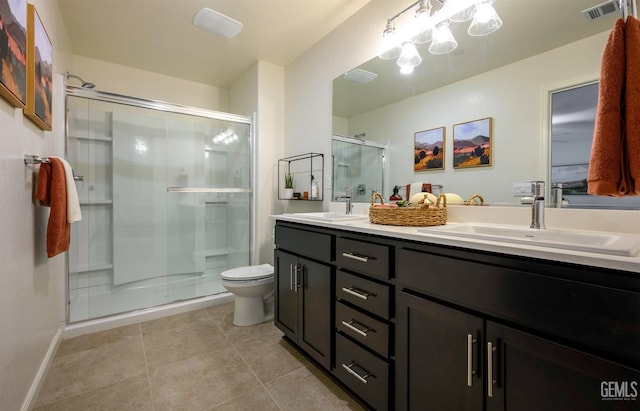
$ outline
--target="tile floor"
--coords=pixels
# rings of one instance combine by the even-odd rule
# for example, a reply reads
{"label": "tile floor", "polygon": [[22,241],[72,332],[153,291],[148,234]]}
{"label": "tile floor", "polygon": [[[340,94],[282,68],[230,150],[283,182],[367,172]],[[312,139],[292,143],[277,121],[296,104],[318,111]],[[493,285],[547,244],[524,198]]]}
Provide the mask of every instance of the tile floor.
{"label": "tile floor", "polygon": [[248,410],[252,411],[305,410],[363,410],[358,404],[304,357],[282,339],[282,333],[270,322],[248,327],[236,327],[232,325],[233,307],[231,303],[65,340],[61,342],[36,403],[35,411],[54,410],[198,410]]}

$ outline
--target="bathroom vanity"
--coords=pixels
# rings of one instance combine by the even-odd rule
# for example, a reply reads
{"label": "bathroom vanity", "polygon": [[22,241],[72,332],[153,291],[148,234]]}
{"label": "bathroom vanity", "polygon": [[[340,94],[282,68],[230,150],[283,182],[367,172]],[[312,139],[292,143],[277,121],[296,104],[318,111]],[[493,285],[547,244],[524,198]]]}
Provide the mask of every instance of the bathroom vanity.
{"label": "bathroom vanity", "polygon": [[[551,251],[538,248],[420,233],[416,228],[372,225],[366,219],[344,222],[308,220],[291,216],[276,216],[276,324],[284,334],[373,410],[629,410],[640,409],[640,260],[636,257],[591,257],[583,252]],[[586,265],[592,260],[605,263]]]}

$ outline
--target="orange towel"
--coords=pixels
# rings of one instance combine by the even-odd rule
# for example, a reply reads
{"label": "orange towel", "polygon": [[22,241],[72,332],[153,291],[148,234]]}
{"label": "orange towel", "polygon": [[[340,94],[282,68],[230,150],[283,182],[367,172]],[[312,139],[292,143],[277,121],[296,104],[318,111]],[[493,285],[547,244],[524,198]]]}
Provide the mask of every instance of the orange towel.
{"label": "orange towel", "polygon": [[47,229],[47,253],[49,258],[68,250],[70,243],[70,225],[67,221],[67,204],[66,183],[64,165],[59,159],[51,158],[51,163],[42,163],[39,170],[37,191],[36,192],[36,197],[42,204],[51,208]]}
{"label": "orange towel", "polygon": [[601,70],[598,101],[588,174],[588,193],[598,195],[620,196],[628,193],[630,189],[623,173],[623,142],[624,138],[623,115],[623,103],[625,79],[625,22],[618,18],[608,39],[601,61]]}
{"label": "orange towel", "polygon": [[626,21],[625,28],[626,70],[625,101],[625,121],[626,151],[626,162],[628,166],[630,186],[630,195],[640,195],[640,21],[632,16],[628,16]]}

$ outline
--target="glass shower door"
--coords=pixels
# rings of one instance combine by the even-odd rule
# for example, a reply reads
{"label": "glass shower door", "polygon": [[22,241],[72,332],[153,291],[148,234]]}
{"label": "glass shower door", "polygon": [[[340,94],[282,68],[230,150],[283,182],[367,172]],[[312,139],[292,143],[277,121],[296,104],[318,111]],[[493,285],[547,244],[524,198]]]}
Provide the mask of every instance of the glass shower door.
{"label": "glass shower door", "polygon": [[70,96],[68,100],[68,159],[84,180],[77,183],[84,220],[72,225],[72,241],[69,257],[69,277],[70,323],[224,292],[220,277],[223,270],[251,263],[251,241],[250,120],[243,117],[199,110],[195,113],[154,109],[149,107]]}

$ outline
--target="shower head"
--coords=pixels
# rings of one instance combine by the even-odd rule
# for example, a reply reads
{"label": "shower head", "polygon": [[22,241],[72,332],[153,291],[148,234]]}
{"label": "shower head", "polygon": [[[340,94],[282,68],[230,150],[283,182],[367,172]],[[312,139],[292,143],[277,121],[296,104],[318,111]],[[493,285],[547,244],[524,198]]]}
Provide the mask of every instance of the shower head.
{"label": "shower head", "polygon": [[77,79],[82,83],[81,87],[91,89],[95,88],[95,84],[90,82],[85,82],[83,79],[76,75],[75,75],[68,72],[65,73],[66,79],[74,78]]}

